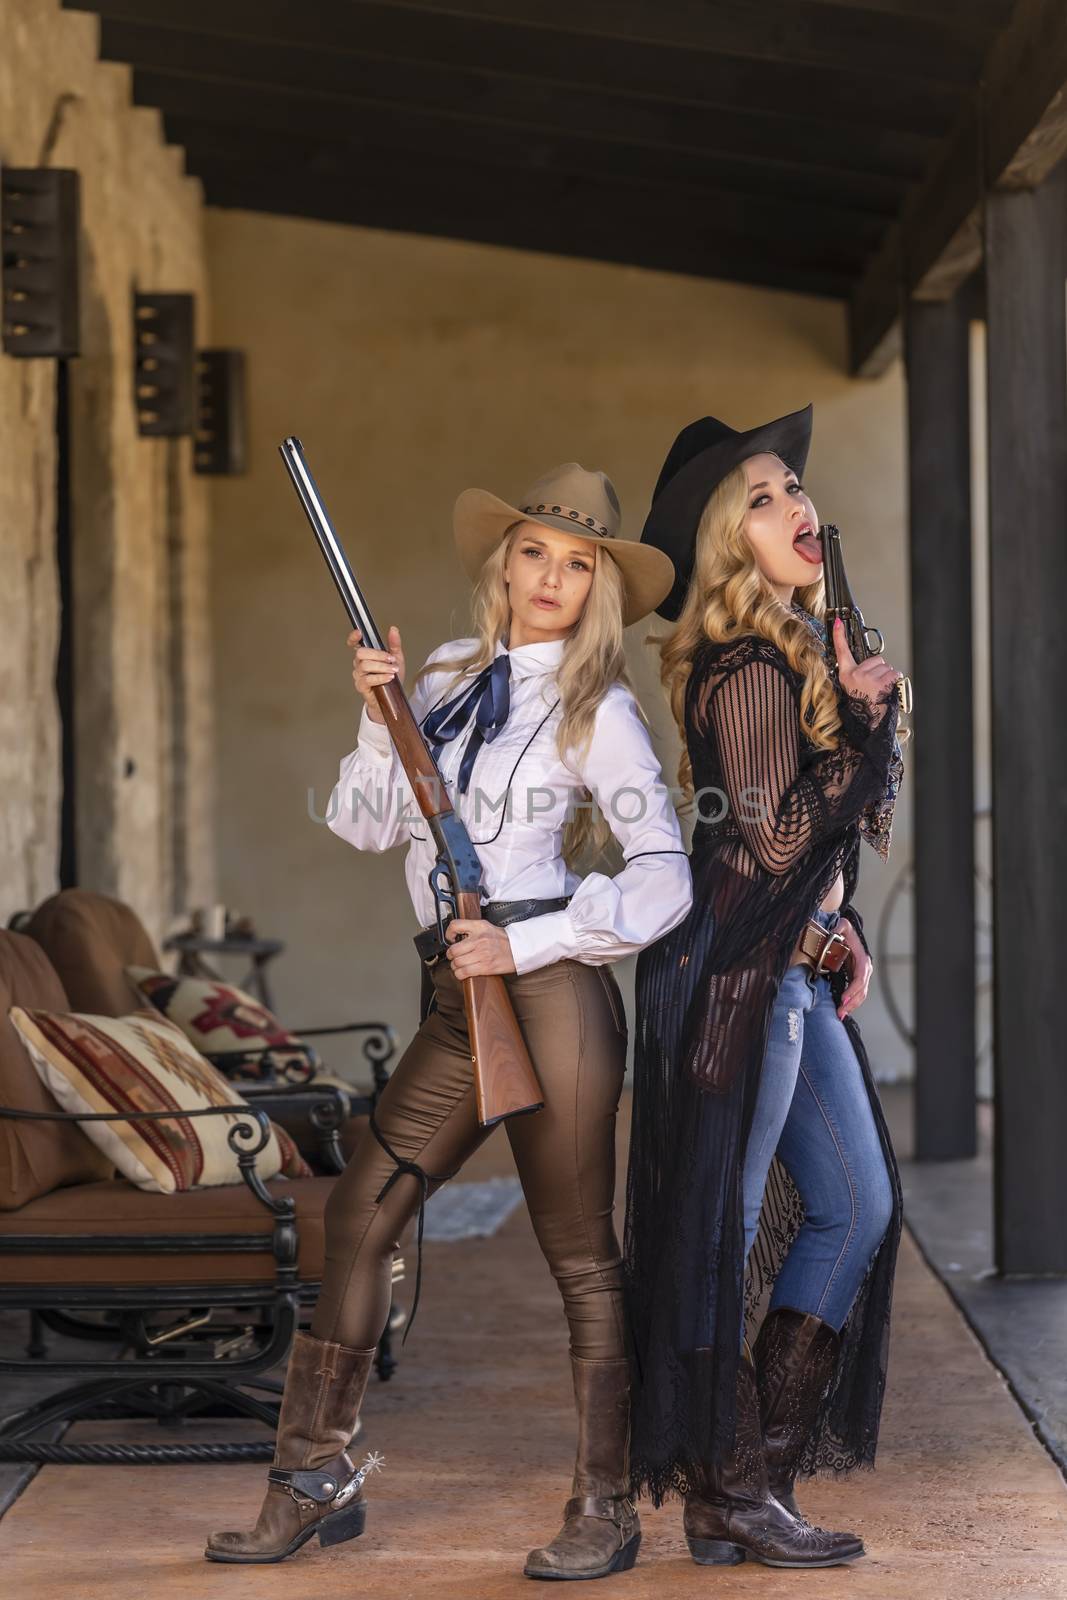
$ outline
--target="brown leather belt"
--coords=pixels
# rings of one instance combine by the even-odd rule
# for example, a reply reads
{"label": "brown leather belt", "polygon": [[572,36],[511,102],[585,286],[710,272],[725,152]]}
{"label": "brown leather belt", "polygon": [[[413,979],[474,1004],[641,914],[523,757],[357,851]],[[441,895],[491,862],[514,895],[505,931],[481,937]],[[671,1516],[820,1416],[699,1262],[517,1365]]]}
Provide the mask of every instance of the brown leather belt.
{"label": "brown leather belt", "polygon": [[827,929],[813,917],[807,922],[796,949],[813,964],[816,974],[838,971],[844,966],[850,955],[848,943],[840,932]]}

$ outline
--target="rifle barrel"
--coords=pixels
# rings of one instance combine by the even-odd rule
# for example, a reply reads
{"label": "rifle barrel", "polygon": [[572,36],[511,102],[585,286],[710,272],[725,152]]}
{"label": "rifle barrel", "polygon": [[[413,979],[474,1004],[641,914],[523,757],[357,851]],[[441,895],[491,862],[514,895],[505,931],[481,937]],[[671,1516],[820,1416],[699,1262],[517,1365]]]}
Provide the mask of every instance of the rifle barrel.
{"label": "rifle barrel", "polygon": [[288,436],[278,448],[353,626],[360,628],[363,644],[371,648],[384,649],[384,644],[343,549],[336,536],[316,485],[306,462],[300,440],[294,436]]}

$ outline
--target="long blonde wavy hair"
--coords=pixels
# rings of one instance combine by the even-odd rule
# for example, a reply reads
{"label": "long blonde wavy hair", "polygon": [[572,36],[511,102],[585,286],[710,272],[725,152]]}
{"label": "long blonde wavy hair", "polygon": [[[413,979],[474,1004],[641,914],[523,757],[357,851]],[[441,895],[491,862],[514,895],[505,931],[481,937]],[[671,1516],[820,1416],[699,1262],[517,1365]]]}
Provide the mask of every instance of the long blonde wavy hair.
{"label": "long blonde wavy hair", "polygon": [[[593,577],[581,616],[565,643],[561,664],[556,679],[562,713],[556,742],[561,758],[587,747],[593,731],[597,709],[609,688],[616,682],[630,688],[623,647],[623,620],[624,584],[621,571],[607,550],[590,542],[594,561]],[[507,638],[512,613],[504,570],[524,523],[514,523],[483,566],[472,595],[472,626],[478,642],[475,650],[449,664],[455,668],[455,683],[469,670],[477,672],[493,660],[498,642]],[[563,855],[569,866],[586,863],[601,851],[612,836],[605,820],[583,805],[564,827]],[[418,678],[435,668],[423,668]]]}
{"label": "long blonde wavy hair", "polygon": [[[840,724],[835,693],[819,642],[810,626],[778,597],[762,573],[744,529],[749,497],[747,473],[743,464],[727,475],[711,494],[698,524],[693,572],[682,611],[673,630],[664,637],[652,636],[661,653],[661,678],[683,741],[678,782],[687,796],[692,793],[692,770],[685,742],[684,708],[686,688],[696,650],[707,641],[726,642],[754,633],[773,642],[802,679],[801,718],[807,735],[818,748],[833,749],[839,742]],[[794,601],[820,622],[826,609],[824,585],[821,574],[817,581],[795,591]]]}

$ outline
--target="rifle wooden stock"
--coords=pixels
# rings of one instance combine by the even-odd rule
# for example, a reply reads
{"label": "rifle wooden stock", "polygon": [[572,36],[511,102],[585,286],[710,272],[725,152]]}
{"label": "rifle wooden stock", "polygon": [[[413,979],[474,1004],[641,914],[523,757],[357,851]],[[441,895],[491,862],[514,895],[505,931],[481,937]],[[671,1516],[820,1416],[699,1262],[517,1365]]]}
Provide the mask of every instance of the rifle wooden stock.
{"label": "rifle wooden stock", "polygon": [[[483,1126],[493,1126],[507,1116],[536,1111],[544,1105],[542,1093],[501,974],[466,978],[462,984],[475,1087],[477,1116]],[[453,809],[435,762],[429,752],[401,685],[394,682],[377,687],[375,694],[422,815],[428,822],[450,814]],[[457,916],[470,920],[481,920],[480,895],[456,890]]]}
{"label": "rifle wooden stock", "polygon": [[[465,978],[462,986],[474,1076],[477,1116],[483,1126],[492,1126],[508,1116],[540,1110],[545,1102],[501,974]],[[429,754],[403,689],[394,682],[376,688],[376,697],[424,818],[437,818],[452,810],[435,762],[423,758]],[[458,917],[470,920],[481,920],[481,906],[478,894],[458,892],[456,899]]]}
{"label": "rifle wooden stock", "polygon": [[375,688],[375,696],[385,720],[385,724],[423,816],[428,820],[451,811],[452,807],[435,761],[430,753],[402,686],[395,681]]}
{"label": "rifle wooden stock", "polygon": [[[464,1001],[473,1066],[478,1120],[484,1126],[492,1126],[507,1116],[540,1110],[544,1104],[539,1084],[523,1040],[503,977],[498,974],[465,979],[463,985]],[[459,898],[459,915],[465,918],[480,917],[477,896],[464,896]]]}
{"label": "rifle wooden stock", "polygon": [[[541,1109],[544,1100],[502,976],[494,975],[464,980],[463,987],[479,1121],[489,1127],[507,1116]],[[436,764],[414,717],[403,686],[394,681],[375,688],[376,699],[422,815],[431,828],[438,843],[438,864],[447,870],[457,916],[471,920],[481,919],[479,862],[464,825],[455,813]],[[323,505],[298,439],[290,436],[278,448],[353,626],[359,627],[365,645],[382,649],[382,640]]]}

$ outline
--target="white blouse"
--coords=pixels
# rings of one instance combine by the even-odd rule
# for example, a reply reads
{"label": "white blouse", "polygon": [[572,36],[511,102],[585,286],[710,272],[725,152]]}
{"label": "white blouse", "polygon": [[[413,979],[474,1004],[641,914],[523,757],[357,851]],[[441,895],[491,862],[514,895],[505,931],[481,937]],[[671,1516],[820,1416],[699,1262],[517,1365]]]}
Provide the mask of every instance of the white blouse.
{"label": "white blouse", "polygon": [[[478,852],[487,899],[495,901],[572,896],[567,908],[507,926],[516,972],[525,973],[568,957],[593,965],[611,963],[650,944],[682,921],[692,902],[691,872],[673,807],[633,693],[621,684],[612,685],[598,708],[589,747],[562,760],[556,745],[561,712],[555,676],[564,650],[563,640],[507,650],[498,642],[495,655],[511,654],[510,711],[504,727],[477,755],[466,795],[457,793],[457,776],[474,718],[473,707],[466,729],[441,748],[437,762],[450,797]],[[408,889],[420,927],[436,923],[435,901],[428,881],[437,854],[386,728],[371,719],[365,707],[355,750],[343,759],[326,818],[331,830],[357,848],[381,851],[410,840],[406,871]],[[583,788],[589,791],[622,848],[627,864],[614,878],[594,871],[582,879],[569,870],[561,854],[564,823]],[[454,698],[475,673],[458,682],[448,664],[474,650],[477,641],[463,638],[440,647],[427,661],[435,670],[420,678],[410,698],[414,714],[420,723],[436,705]]]}

